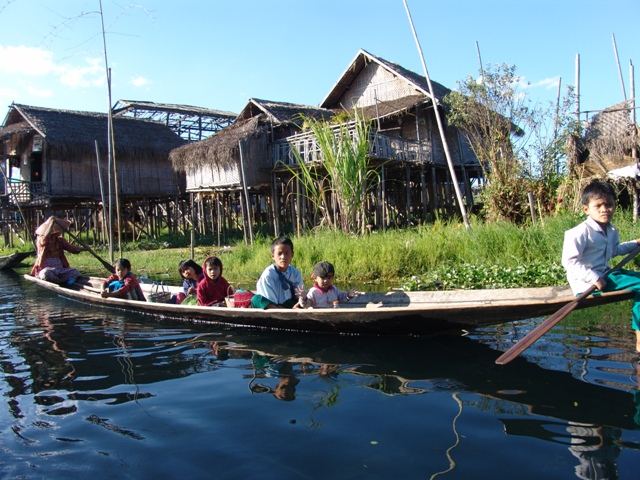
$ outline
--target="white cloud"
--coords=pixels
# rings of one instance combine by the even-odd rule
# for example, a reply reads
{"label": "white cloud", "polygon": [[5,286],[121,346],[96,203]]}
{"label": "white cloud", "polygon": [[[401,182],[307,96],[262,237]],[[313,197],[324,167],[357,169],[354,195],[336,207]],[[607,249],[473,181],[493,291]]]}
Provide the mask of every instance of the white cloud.
{"label": "white cloud", "polygon": [[524,88],[538,88],[540,87],[548,89],[557,89],[559,80],[559,77],[546,78],[542,80],[532,83],[527,82],[523,76],[520,86]]}
{"label": "white cloud", "polygon": [[[84,59],[86,66],[77,66],[69,63],[61,64],[54,63],[54,53],[40,47],[14,46],[0,46],[0,72],[17,78],[17,83],[29,83],[20,78],[24,76],[31,77],[41,77],[52,76],[63,85],[73,88],[84,87],[101,87],[105,85],[105,74],[99,58],[88,57]],[[31,92],[43,97],[46,90],[42,89],[37,89]]]}
{"label": "white cloud", "polygon": [[27,86],[27,91],[32,95],[36,97],[47,98],[53,97],[53,91],[50,89],[42,89],[29,85],[31,86]]}
{"label": "white cloud", "polygon": [[59,72],[60,68],[53,61],[53,53],[38,47],[14,46],[4,46],[0,45],[0,71],[11,74],[21,74],[31,76],[40,76]]}
{"label": "white cloud", "polygon": [[101,65],[101,59],[93,58],[84,59],[89,66],[79,67],[65,66],[64,72],[60,76],[60,82],[64,85],[74,88],[81,87],[99,87],[104,85],[104,69]]}
{"label": "white cloud", "polygon": [[138,76],[133,78],[128,82],[132,85],[136,87],[141,87],[146,86],[150,84],[150,81],[146,78],[142,76]]}

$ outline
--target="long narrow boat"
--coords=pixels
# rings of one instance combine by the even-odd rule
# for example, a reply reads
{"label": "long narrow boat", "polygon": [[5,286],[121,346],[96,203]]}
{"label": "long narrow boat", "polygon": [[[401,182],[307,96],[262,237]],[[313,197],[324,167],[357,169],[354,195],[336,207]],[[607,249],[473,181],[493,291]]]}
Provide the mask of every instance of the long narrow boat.
{"label": "long narrow boat", "polygon": [[[208,322],[255,327],[318,332],[383,334],[428,334],[457,329],[472,329],[481,326],[543,316],[554,312],[574,298],[568,287],[556,287],[415,292],[392,291],[363,293],[336,309],[267,309],[209,307],[133,301],[113,298],[103,299],[98,292],[103,279],[84,277],[70,288],[41,280],[25,274],[25,279],[63,296],[102,306],[146,313],[162,317],[197,322]],[[581,302],[583,308],[632,298],[632,292],[621,291],[592,296]],[[152,285],[141,284],[146,294],[151,293]],[[180,291],[181,287],[168,287],[174,292]]]}
{"label": "long narrow boat", "polygon": [[30,256],[36,253],[32,251],[30,252],[19,252],[13,253],[9,255],[0,257],[0,270],[8,269],[13,268],[21,263],[25,259]]}

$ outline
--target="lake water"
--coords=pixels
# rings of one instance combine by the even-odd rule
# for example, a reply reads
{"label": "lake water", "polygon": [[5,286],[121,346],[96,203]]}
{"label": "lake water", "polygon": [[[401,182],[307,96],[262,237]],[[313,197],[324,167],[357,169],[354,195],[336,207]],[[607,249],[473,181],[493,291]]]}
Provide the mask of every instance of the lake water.
{"label": "lake water", "polygon": [[574,313],[508,366],[495,366],[495,359],[539,322],[534,320],[469,333],[423,338],[320,335],[188,324],[93,306],[65,299],[23,281],[19,274],[0,272],[0,395],[0,470],[4,479],[171,479],[176,478],[203,479],[495,479],[640,478],[640,405],[638,357],[633,351],[633,335],[627,322],[610,322],[611,307]]}

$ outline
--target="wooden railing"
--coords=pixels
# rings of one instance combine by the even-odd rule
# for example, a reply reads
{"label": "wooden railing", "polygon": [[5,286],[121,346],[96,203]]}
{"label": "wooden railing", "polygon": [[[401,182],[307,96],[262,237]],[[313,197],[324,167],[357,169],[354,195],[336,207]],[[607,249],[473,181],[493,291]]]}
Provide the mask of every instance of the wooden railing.
{"label": "wooden railing", "polygon": [[49,196],[47,192],[47,184],[44,182],[36,182],[16,181],[12,180],[7,183],[7,189],[8,201],[13,204],[28,205],[44,205],[48,203]]}
{"label": "wooden railing", "polygon": [[[383,134],[371,132],[369,140],[369,155],[374,158],[389,159],[419,163],[432,163],[431,145],[425,142],[420,142]],[[295,148],[305,163],[321,160],[321,150],[312,132],[291,136],[270,145],[270,158],[273,165],[283,164],[291,166],[297,163],[293,150]],[[350,134],[353,134],[353,129],[350,129]]]}

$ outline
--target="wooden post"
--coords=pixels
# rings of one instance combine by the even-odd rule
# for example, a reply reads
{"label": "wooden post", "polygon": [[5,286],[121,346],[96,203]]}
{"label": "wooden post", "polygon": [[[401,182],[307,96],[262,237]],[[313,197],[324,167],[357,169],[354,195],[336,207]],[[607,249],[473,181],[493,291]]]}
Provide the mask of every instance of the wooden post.
{"label": "wooden post", "polygon": [[426,174],[425,167],[424,163],[421,163],[420,170],[421,197],[422,207],[422,213],[421,217],[423,222],[427,222],[428,200],[428,194],[426,182]]}
{"label": "wooden post", "polygon": [[536,215],[535,208],[534,197],[532,192],[528,192],[528,199],[530,208],[530,212],[532,220],[532,223],[535,224],[536,222]]}
{"label": "wooden post", "polygon": [[272,200],[273,222],[273,227],[274,237],[279,237],[279,194],[277,186],[277,178],[275,174],[276,173],[272,173]]}
{"label": "wooden post", "polygon": [[411,168],[410,164],[406,163],[406,204],[406,225],[407,227],[411,225]]}
{"label": "wooden post", "polygon": [[250,244],[253,245],[253,231],[252,220],[251,207],[246,178],[244,163],[243,149],[242,140],[239,140],[239,147],[240,165],[242,184],[244,196],[246,207],[246,217],[244,218],[246,225],[247,230],[249,234]]}

